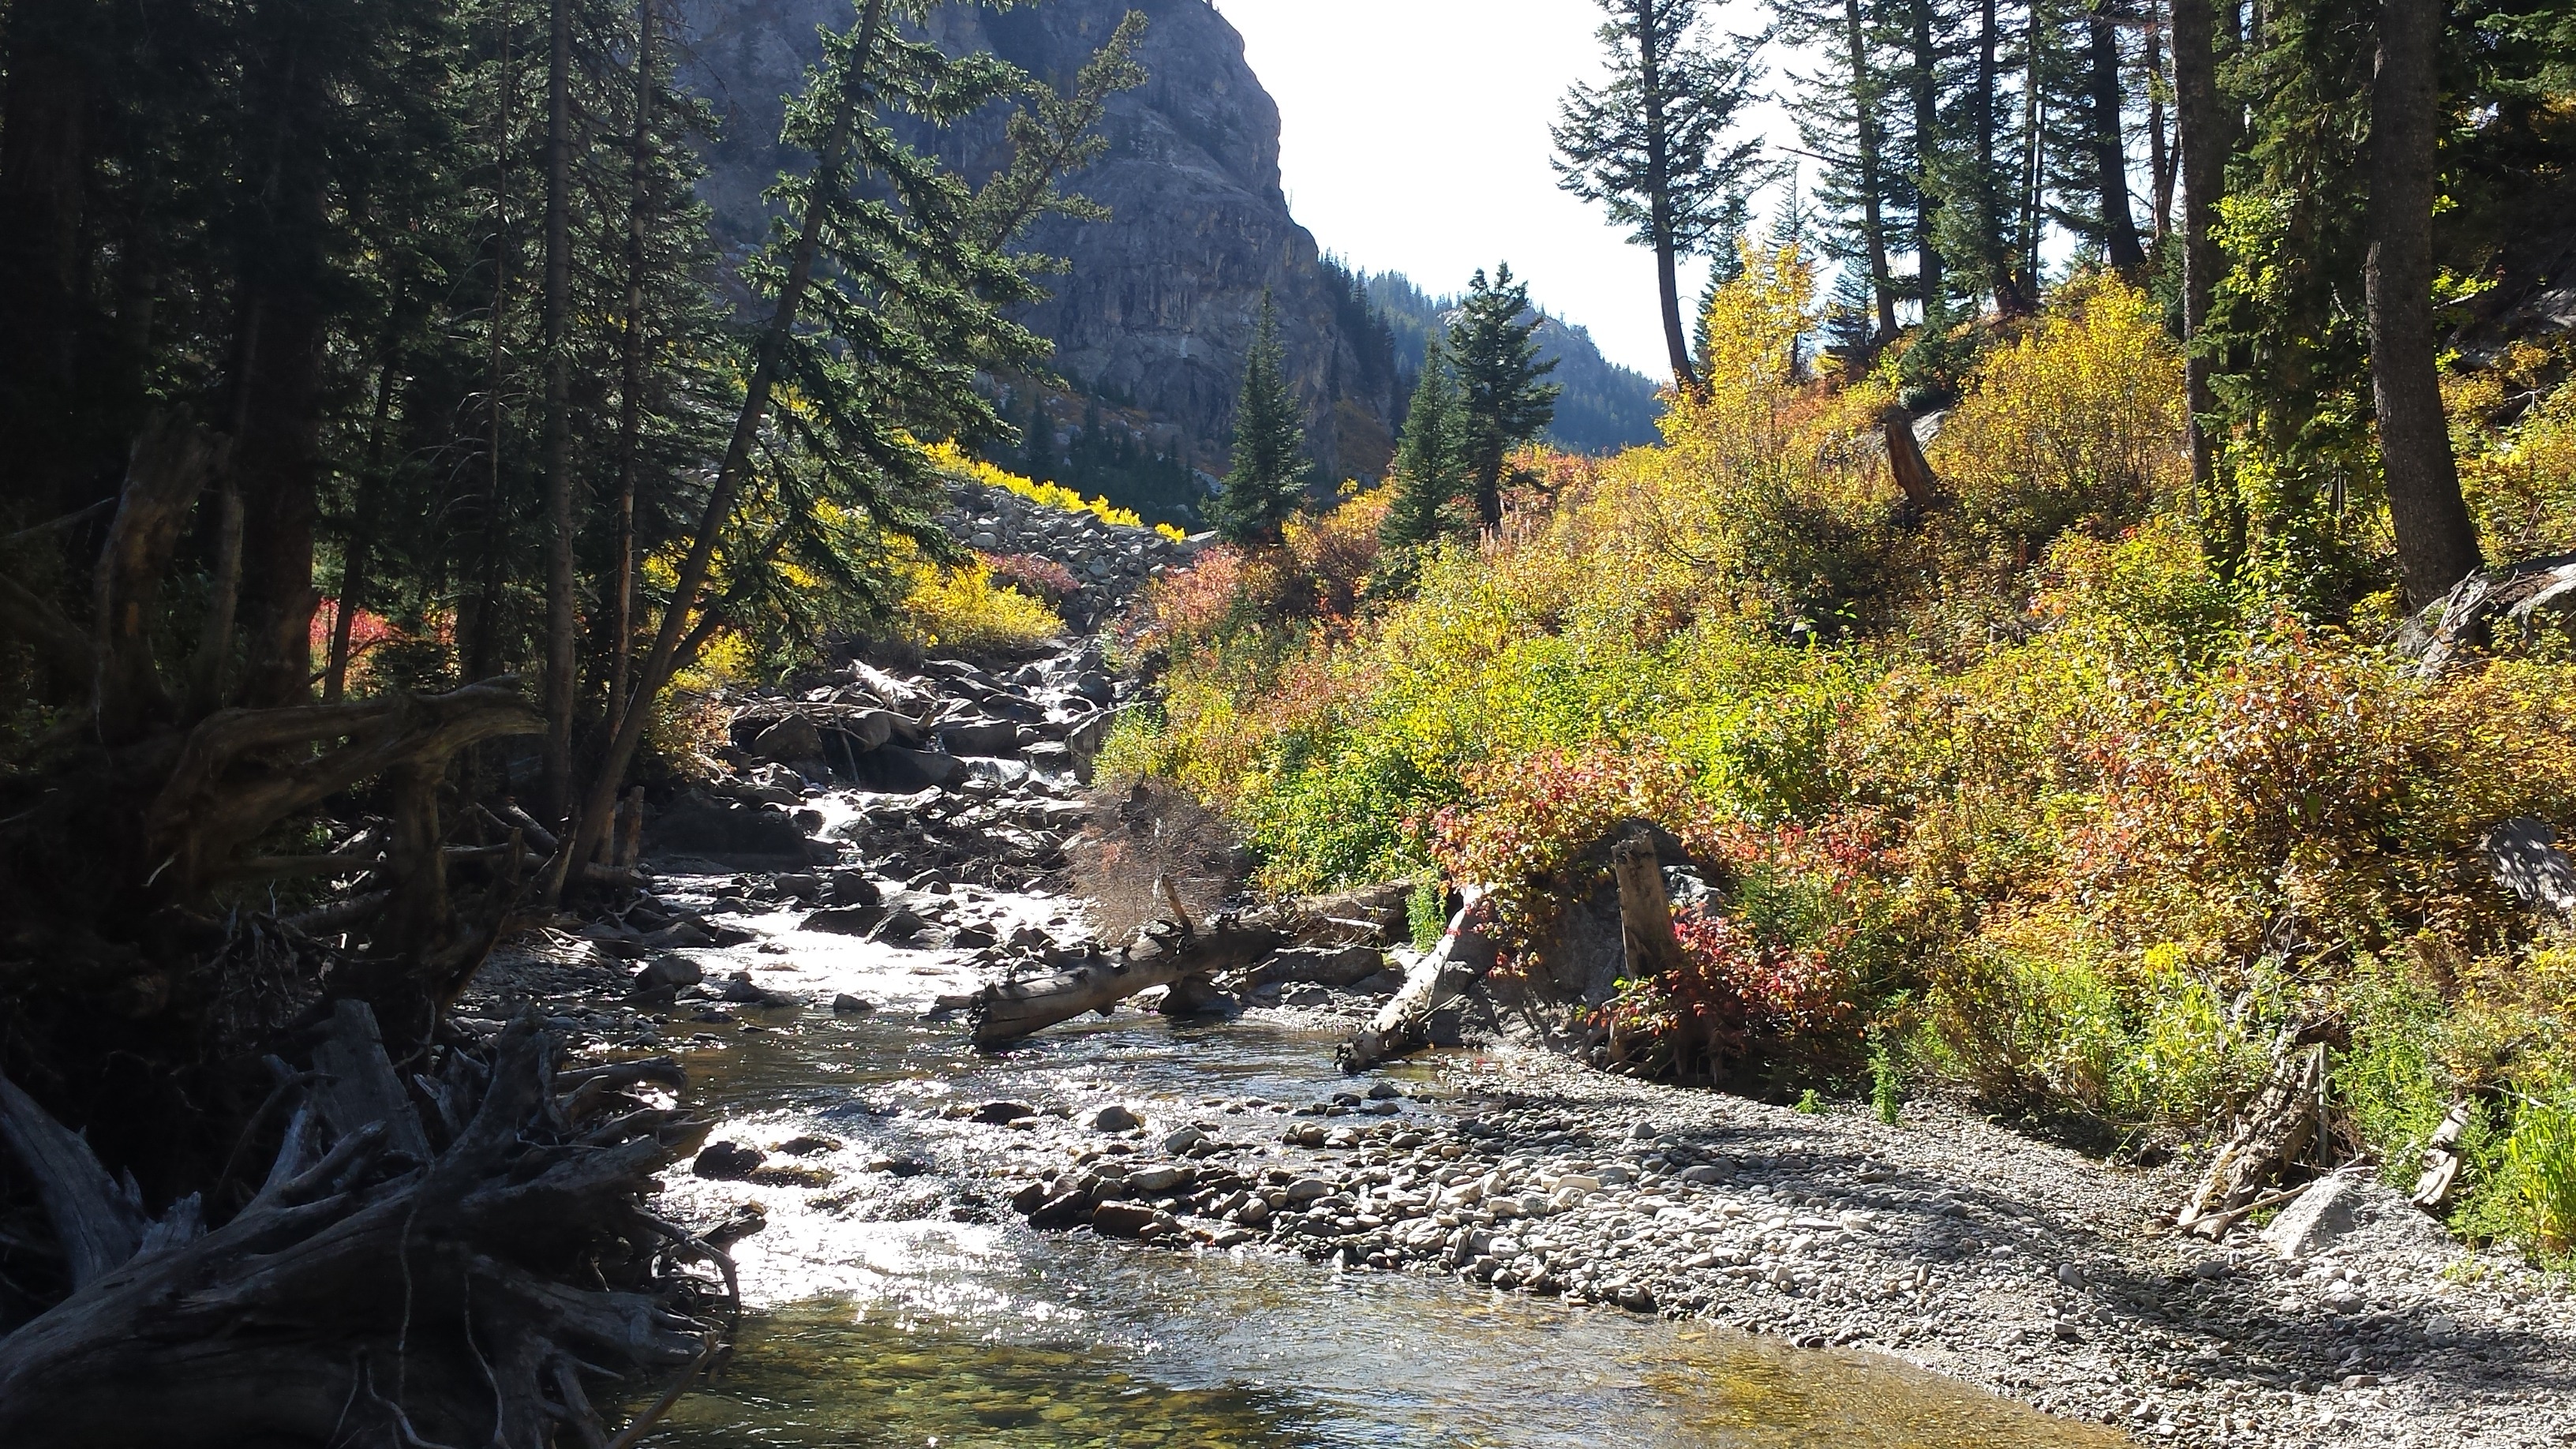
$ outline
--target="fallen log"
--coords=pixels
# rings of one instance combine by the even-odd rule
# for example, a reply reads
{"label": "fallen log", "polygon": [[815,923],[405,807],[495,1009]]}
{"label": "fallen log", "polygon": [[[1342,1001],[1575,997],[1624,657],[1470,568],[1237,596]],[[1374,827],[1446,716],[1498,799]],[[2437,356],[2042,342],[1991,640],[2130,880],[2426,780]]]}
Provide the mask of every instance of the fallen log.
{"label": "fallen log", "polygon": [[1490,892],[1481,887],[1461,887],[1462,904],[1437,947],[1410,966],[1405,984],[1364,1030],[1337,1051],[1336,1060],[1344,1072],[1359,1072],[1430,1045],[1431,1018],[1493,965],[1496,950],[1488,933]]}
{"label": "fallen log", "polygon": [[366,1007],[345,1001],[332,1016],[312,1072],[291,1076],[280,1091],[296,1097],[265,1180],[240,1211],[210,1229],[193,1194],[150,1223],[85,1144],[12,1086],[0,1083],[8,1146],[39,1183],[49,1223],[85,1272],[70,1295],[0,1339],[0,1441],[19,1449],[126,1444],[205,1449],[256,1443],[473,1443],[516,1449],[608,1441],[590,1389],[699,1362],[723,1324],[716,1287],[675,1267],[698,1250],[671,1242],[642,1215],[654,1172],[695,1144],[705,1125],[624,1091],[626,1078],[669,1080],[667,1063],[581,1078],[568,1098],[550,1076],[560,1045],[525,1017],[502,1033],[488,1060],[455,1052],[419,1088],[437,1110],[424,1114],[396,1079]]}
{"label": "fallen log", "polygon": [[2236,1127],[2209,1166],[2193,1196],[2176,1218],[2177,1230],[2219,1240],[2250,1212],[2282,1172],[2303,1160],[2322,1137],[2326,1075],[2325,1045],[2300,1045],[2301,1031],[2293,1026],[2280,1033],[2273,1048],[2273,1070],[2264,1087],[2238,1119]]}
{"label": "fallen log", "polygon": [[975,993],[968,1008],[973,1042],[980,1048],[999,1046],[1091,1011],[1102,1010],[1143,991],[1243,966],[1275,950],[1283,939],[1277,930],[1221,915],[1202,929],[1162,920],[1148,926],[1134,945],[1049,975],[992,984]]}

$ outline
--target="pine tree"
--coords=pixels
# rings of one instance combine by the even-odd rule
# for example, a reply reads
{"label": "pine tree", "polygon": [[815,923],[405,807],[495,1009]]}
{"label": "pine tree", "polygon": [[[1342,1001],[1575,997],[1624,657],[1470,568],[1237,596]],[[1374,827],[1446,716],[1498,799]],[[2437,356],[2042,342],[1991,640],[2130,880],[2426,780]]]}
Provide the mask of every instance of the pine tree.
{"label": "pine tree", "polygon": [[1237,407],[1231,468],[1210,515],[1222,539],[1242,547],[1262,547],[1278,543],[1282,526],[1296,511],[1304,497],[1312,470],[1304,456],[1305,442],[1300,409],[1287,384],[1275,306],[1266,292]]}
{"label": "pine tree", "polygon": [[1526,285],[1516,283],[1508,265],[1500,265],[1491,281],[1479,269],[1450,334],[1449,354],[1457,374],[1460,397],[1459,457],[1484,531],[1496,531],[1502,522],[1501,492],[1511,451],[1540,437],[1552,421],[1559,387],[1541,380],[1558,366],[1554,358],[1541,362],[1534,336],[1541,320],[1530,311]]}
{"label": "pine tree", "polygon": [[1440,513],[1465,491],[1468,481],[1462,463],[1462,421],[1457,378],[1438,340],[1429,345],[1392,468],[1396,492],[1379,536],[1389,548],[1415,547],[1431,542],[1444,530]]}
{"label": "pine tree", "polygon": [[1755,92],[1760,37],[1740,38],[1727,50],[1712,49],[1699,34],[1699,0],[1596,0],[1611,18],[1596,32],[1608,57],[1611,80],[1599,90],[1578,83],[1569,92],[1552,135],[1561,187],[1587,201],[1605,204],[1611,223],[1631,229],[1631,241],[1654,250],[1668,356],[1676,386],[1688,393],[1697,390],[1678,290],[1677,260],[1709,247],[1733,200],[1758,182],[1760,138],[1726,144],[1725,136]]}

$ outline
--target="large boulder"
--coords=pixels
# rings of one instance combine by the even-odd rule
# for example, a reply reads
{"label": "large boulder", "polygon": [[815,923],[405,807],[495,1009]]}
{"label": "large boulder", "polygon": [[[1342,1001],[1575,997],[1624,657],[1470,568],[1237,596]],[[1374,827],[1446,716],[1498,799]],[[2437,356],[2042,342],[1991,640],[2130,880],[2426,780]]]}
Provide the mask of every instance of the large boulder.
{"label": "large boulder", "polygon": [[950,754],[963,756],[1006,757],[1012,755],[1020,745],[1020,726],[1012,721],[978,717],[947,722],[939,727],[939,739]]}
{"label": "large boulder", "polygon": [[2399,651],[2417,660],[2419,672],[2429,677],[2437,673],[2462,649],[2493,646],[2508,632],[2523,643],[2545,628],[2576,628],[2576,555],[2562,555],[2480,572],[2461,581],[2442,601],[2422,611],[2400,629],[2394,642]]}
{"label": "large boulder", "polygon": [[813,857],[806,834],[787,816],[774,810],[722,803],[699,796],[671,808],[652,824],[650,842],[653,854],[688,856],[724,862],[806,865]]}
{"label": "large boulder", "polygon": [[2535,818],[2511,820],[2488,831],[2482,844],[2493,878],[2529,906],[2563,915],[2576,915],[2576,868],[2558,847],[2555,828]]}
{"label": "large boulder", "polygon": [[753,742],[751,752],[756,758],[776,763],[786,764],[822,758],[823,746],[821,733],[814,723],[804,717],[789,717],[767,727]]}

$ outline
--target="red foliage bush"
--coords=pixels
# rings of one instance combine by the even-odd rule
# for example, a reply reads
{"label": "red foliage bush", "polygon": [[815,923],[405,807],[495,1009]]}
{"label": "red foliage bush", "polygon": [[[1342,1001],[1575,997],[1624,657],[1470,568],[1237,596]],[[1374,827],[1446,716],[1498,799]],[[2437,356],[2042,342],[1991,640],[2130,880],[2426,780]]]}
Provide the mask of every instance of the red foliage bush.
{"label": "red foliage bush", "polygon": [[979,552],[979,556],[995,581],[1051,603],[1059,603],[1078,592],[1081,583],[1068,568],[1056,560],[1033,554],[996,554]]}

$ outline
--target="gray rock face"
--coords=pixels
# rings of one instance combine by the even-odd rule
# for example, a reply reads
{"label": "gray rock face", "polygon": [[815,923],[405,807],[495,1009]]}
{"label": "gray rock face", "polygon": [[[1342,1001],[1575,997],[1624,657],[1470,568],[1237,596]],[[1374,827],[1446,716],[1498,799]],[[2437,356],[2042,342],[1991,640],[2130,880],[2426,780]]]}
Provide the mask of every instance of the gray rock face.
{"label": "gray rock face", "polygon": [[[1075,183],[1113,211],[1107,223],[1042,222],[1026,238],[1031,248],[1070,259],[1070,274],[1046,279],[1053,296],[1022,319],[1058,344],[1055,368],[1090,393],[1131,402],[1159,424],[1153,443],[1217,473],[1264,290],[1275,297],[1293,383],[1309,409],[1311,446],[1335,474],[1378,472],[1391,454],[1395,380],[1384,354],[1366,346],[1322,265],[1315,239],[1291,217],[1279,179],[1279,112],[1245,60],[1241,38],[1207,0],[1054,0],[1003,14],[958,3],[932,14],[926,33],[950,52],[988,49],[1045,81],[1064,86],[1131,8],[1150,20],[1140,57],[1151,79],[1110,102],[1103,128],[1110,150]],[[851,24],[848,0],[684,0],[680,12],[694,42],[684,80],[715,105],[724,119],[703,189],[728,250],[756,245],[768,228],[760,195],[788,158],[776,144],[783,104],[819,53],[817,27]],[[978,181],[1006,159],[1005,115],[996,107],[941,138],[942,156]]]}

